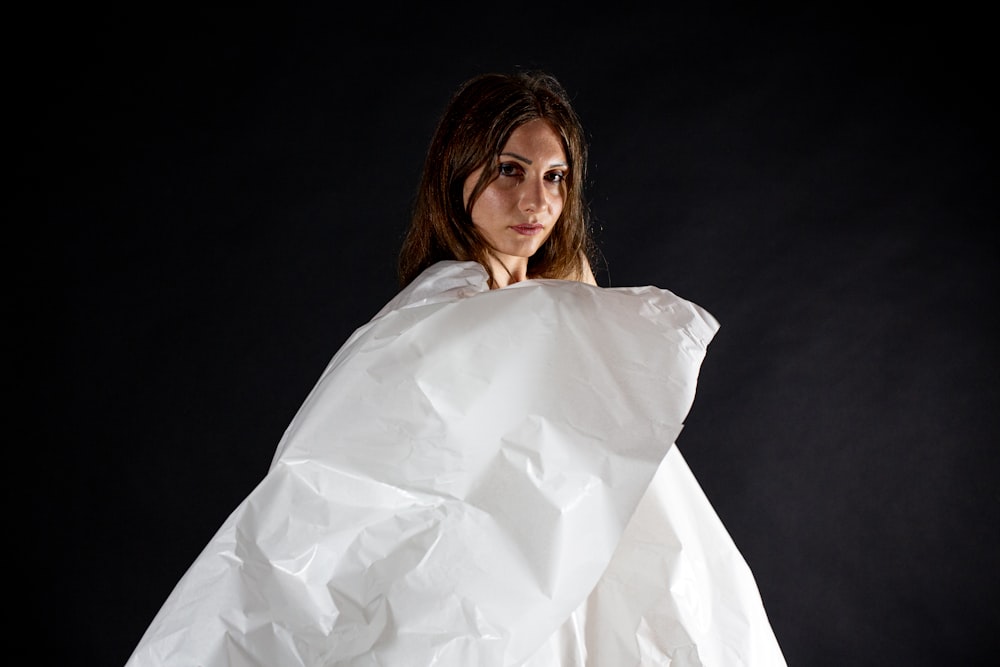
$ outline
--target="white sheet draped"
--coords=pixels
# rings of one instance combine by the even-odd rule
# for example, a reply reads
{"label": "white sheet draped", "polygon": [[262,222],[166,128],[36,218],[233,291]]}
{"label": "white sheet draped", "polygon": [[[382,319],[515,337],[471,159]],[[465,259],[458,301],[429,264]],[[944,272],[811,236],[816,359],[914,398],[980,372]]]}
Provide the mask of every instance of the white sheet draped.
{"label": "white sheet draped", "polygon": [[579,665],[784,666],[752,575],[673,443],[693,402],[700,364],[719,324],[700,307],[658,287],[601,288],[571,281],[533,280],[490,291],[482,268],[472,262],[442,262],[430,268],[352,335],[331,361],[283,436],[267,475],[230,516],[179,581],[125,666],[312,666],[569,667]]}

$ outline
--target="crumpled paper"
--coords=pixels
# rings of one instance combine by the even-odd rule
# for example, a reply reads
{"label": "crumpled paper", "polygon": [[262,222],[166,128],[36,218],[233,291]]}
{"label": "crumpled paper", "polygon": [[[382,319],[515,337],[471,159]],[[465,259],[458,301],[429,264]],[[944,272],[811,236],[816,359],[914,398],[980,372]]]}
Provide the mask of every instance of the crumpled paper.
{"label": "crumpled paper", "polygon": [[234,511],[175,587],[125,666],[437,666],[568,667],[578,665],[785,665],[749,569],[674,445],[694,398],[698,371],[719,323],[701,307],[657,287],[601,288],[572,281],[532,280],[489,291],[484,270],[473,262],[440,262],[430,268],[352,335],[335,355],[285,432],[266,476]]}

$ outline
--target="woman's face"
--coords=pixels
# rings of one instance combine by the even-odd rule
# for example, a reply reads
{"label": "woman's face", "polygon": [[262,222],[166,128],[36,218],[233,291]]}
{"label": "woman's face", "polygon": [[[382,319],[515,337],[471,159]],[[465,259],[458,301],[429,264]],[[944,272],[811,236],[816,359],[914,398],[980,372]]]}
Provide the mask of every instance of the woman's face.
{"label": "woman's face", "polygon": [[520,266],[526,271],[527,259],[535,254],[551,233],[563,209],[565,197],[564,179],[568,173],[569,166],[560,138],[546,121],[538,119],[527,122],[514,130],[501,152],[496,164],[481,168],[469,175],[464,184],[464,197],[466,204],[484,168],[496,169],[496,176],[474,203],[471,214],[473,223],[498,257],[511,272]]}

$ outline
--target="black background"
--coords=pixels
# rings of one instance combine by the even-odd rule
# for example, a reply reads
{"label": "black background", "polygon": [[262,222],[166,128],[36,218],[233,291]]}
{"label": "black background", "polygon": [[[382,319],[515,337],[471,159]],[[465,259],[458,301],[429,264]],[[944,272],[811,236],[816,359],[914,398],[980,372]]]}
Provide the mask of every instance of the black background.
{"label": "black background", "polygon": [[19,437],[28,455],[15,457],[13,474],[32,486],[27,548],[14,554],[29,582],[29,625],[48,637],[33,648],[53,664],[122,665],[173,586],[225,518],[264,475],[283,430],[336,349],[395,293],[395,258],[433,125],[455,85],[477,72],[541,66],[558,75],[573,97],[591,139],[590,198],[606,263],[597,273],[604,286],[658,285],[706,307],[723,324],[703,365],[698,396],[678,444],[756,575],[764,603],[790,665],[979,665],[998,652],[997,274],[994,66],[989,21],[978,14],[840,9],[751,12],[728,8],[588,11],[566,4],[339,8],[332,3],[321,9],[282,9],[277,6],[60,10],[25,21],[31,44],[15,64],[29,84],[18,100],[37,126],[26,165],[41,181],[36,261],[16,275],[37,355],[11,354],[37,380],[29,401],[38,414]]}

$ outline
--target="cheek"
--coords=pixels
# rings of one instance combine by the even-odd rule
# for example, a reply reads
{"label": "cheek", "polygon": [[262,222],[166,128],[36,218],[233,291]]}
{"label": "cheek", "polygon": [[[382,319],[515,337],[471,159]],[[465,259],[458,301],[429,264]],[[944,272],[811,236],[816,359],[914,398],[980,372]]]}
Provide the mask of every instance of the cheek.
{"label": "cheek", "polygon": [[558,219],[561,215],[564,208],[566,199],[565,200],[566,194],[563,190],[559,195],[553,198],[550,204],[551,209],[553,214],[553,218]]}
{"label": "cheek", "polygon": [[479,224],[488,224],[495,217],[502,214],[506,205],[506,201],[503,193],[499,191],[491,185],[486,188],[480,195],[473,206],[472,215],[474,223]]}
{"label": "cheek", "polygon": [[463,186],[463,203],[466,208],[468,208],[468,202],[482,172],[482,168],[479,168],[470,174],[465,180]]}

